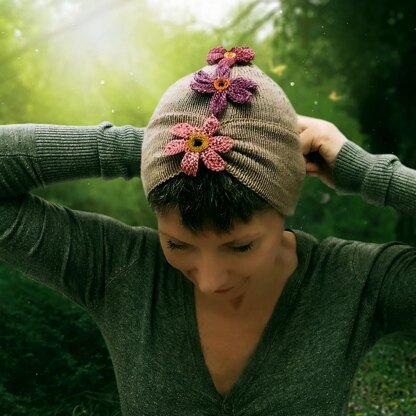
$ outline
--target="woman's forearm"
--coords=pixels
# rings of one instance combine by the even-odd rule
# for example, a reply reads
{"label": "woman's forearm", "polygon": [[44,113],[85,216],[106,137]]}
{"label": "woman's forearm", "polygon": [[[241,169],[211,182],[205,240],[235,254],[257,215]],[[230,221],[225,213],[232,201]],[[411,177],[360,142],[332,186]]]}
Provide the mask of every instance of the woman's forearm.
{"label": "woman's forearm", "polygon": [[340,194],[360,194],[365,201],[378,206],[390,206],[402,212],[412,215],[416,215],[416,171],[405,166],[399,161],[398,157],[392,154],[371,154],[367,152],[353,142],[350,141],[341,148],[334,165],[334,171],[335,189]]}
{"label": "woman's forearm", "polygon": [[109,122],[103,122],[96,126],[73,126],[38,124],[16,124],[0,126],[0,198],[20,195],[38,187],[44,187],[55,182],[60,182],[92,177],[101,177],[105,179],[120,177],[127,179],[140,176],[141,148],[144,128],[138,128],[128,125],[120,127],[115,127]]}

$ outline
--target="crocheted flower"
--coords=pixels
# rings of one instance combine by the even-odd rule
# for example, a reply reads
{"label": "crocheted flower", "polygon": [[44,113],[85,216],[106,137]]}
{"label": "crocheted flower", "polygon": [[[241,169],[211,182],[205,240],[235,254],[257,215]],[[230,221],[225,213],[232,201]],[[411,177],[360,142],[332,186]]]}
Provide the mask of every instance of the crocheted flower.
{"label": "crocheted flower", "polygon": [[223,46],[218,46],[211,49],[208,53],[206,59],[208,64],[212,65],[219,61],[219,65],[227,64],[230,66],[234,65],[236,62],[241,63],[248,63],[253,60],[255,56],[255,52],[251,48],[247,47],[234,47],[227,51]]}
{"label": "crocheted flower", "polygon": [[192,89],[198,92],[213,94],[210,103],[210,112],[215,115],[224,110],[227,105],[227,98],[236,103],[247,103],[252,97],[252,93],[250,90],[254,91],[257,87],[257,84],[253,81],[249,79],[239,77],[237,78],[230,78],[230,67],[225,65],[216,67],[215,75],[211,76],[203,70],[198,71],[194,76],[194,81],[192,81],[190,85]]}
{"label": "crocheted flower", "polygon": [[202,128],[196,127],[186,123],[179,123],[173,126],[170,130],[172,134],[181,138],[170,141],[166,146],[164,151],[165,155],[174,155],[182,152],[186,152],[181,162],[182,171],[189,175],[196,176],[200,157],[207,168],[214,171],[221,171],[225,169],[226,163],[216,152],[227,152],[232,148],[233,140],[227,136],[213,136],[214,133],[218,131],[220,124],[219,120],[213,115],[211,116],[205,119]]}

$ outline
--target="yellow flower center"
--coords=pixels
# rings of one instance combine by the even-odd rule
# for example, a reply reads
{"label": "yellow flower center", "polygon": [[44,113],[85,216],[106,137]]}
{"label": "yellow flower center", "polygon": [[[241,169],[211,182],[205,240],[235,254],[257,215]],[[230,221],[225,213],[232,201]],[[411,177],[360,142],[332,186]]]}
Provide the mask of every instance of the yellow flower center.
{"label": "yellow flower center", "polygon": [[231,85],[230,81],[226,78],[216,78],[218,79],[214,80],[214,86],[218,91],[222,91],[226,89]]}
{"label": "yellow flower center", "polygon": [[209,138],[206,134],[197,132],[198,133],[191,133],[186,143],[187,146],[190,151],[195,152],[201,152],[205,150],[209,145]]}
{"label": "yellow flower center", "polygon": [[234,52],[226,52],[224,55],[225,58],[232,58],[236,56],[236,53]]}

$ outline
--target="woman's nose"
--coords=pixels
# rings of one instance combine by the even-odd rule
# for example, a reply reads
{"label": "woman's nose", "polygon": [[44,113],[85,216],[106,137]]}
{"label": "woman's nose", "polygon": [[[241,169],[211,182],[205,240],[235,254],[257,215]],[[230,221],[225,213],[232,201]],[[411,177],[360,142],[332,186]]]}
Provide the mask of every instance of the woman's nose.
{"label": "woman's nose", "polygon": [[212,293],[218,290],[222,289],[227,288],[231,286],[226,268],[219,264],[214,259],[209,261],[203,262],[196,266],[196,270],[195,275],[199,290],[204,293]]}

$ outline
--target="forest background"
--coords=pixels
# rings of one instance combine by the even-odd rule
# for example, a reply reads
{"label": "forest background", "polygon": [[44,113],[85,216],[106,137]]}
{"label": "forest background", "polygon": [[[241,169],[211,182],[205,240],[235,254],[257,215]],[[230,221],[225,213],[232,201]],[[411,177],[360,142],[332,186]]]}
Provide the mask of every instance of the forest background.
{"label": "forest background", "polygon": [[[328,0],[234,1],[103,0],[98,2],[83,0],[0,0],[0,125],[28,123],[74,125],[96,125],[106,120],[118,125],[145,127],[163,92],[179,78],[204,67],[206,54],[213,46],[251,46],[256,53],[255,63],[282,87],[298,113],[331,121],[350,139],[372,154],[393,153],[408,167],[416,169],[415,125],[416,121],[416,9],[413,1]],[[120,415],[115,379],[107,349],[97,327],[83,310],[60,295],[34,282],[5,264],[0,263],[0,414],[5,416]],[[306,177],[296,215],[287,219],[286,225],[312,234],[320,240],[328,236],[378,243],[397,240],[416,246],[416,219],[397,212],[391,208],[370,206],[358,196],[339,196],[316,178]],[[397,333],[380,340],[366,356],[357,374],[349,407],[349,415],[416,415],[416,334]],[[73,182],[58,183],[32,193],[67,207],[111,216],[131,225],[143,225],[156,228],[156,221],[146,202],[139,178],[104,181],[101,177]]]}

